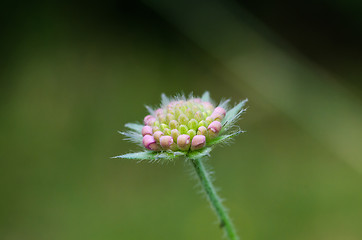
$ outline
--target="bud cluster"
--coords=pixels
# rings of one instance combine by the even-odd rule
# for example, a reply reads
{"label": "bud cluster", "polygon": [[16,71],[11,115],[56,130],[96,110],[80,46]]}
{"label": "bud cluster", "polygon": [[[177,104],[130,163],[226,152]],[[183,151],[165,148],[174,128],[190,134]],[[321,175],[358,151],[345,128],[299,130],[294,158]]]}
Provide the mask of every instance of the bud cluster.
{"label": "bud cluster", "polygon": [[144,119],[144,127],[142,128],[143,144],[147,149],[154,151],[169,150],[175,151],[182,150],[180,151],[197,150],[203,148],[206,144],[207,141],[217,137],[222,128],[221,121],[225,116],[226,112],[224,108],[220,107],[215,107],[209,102],[203,101],[197,97],[189,100],[178,100],[170,102],[169,104],[156,110],[153,115],[147,115]]}

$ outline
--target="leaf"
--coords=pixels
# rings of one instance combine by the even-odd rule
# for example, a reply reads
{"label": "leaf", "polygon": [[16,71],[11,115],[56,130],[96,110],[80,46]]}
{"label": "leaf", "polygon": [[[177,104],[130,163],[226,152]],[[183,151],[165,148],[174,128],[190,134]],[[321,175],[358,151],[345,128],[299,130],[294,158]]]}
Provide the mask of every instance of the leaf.
{"label": "leaf", "polygon": [[207,91],[205,91],[201,98],[202,101],[210,102],[210,93]]}
{"label": "leaf", "polygon": [[239,134],[245,132],[241,130],[240,130],[238,131],[237,131],[233,133],[226,135],[222,135],[215,138],[211,140],[207,143],[207,146],[211,146],[212,145],[221,143],[225,143],[233,137]]}
{"label": "leaf", "polygon": [[246,109],[243,109],[244,106],[248,100],[249,99],[245,99],[230,110],[227,112],[225,117],[222,121],[223,128],[222,129],[223,132],[227,130],[232,124],[235,120],[237,120],[240,116],[245,110]]}
{"label": "leaf", "polygon": [[208,156],[212,149],[211,147],[206,147],[204,148],[196,151],[192,151],[187,154],[187,157],[191,159],[198,159],[203,157]]}
{"label": "leaf", "polygon": [[111,158],[119,158],[130,159],[147,160],[154,160],[157,153],[158,152],[145,151],[143,152],[130,153],[113,157]]}
{"label": "leaf", "polygon": [[128,123],[124,125],[126,126],[124,127],[126,127],[139,133],[143,132],[142,131],[142,127],[143,129],[144,125],[135,123]]}
{"label": "leaf", "polygon": [[122,132],[120,131],[118,132],[126,137],[126,140],[128,140],[132,142],[142,146],[143,145],[142,142],[143,138],[141,133],[139,133],[132,131]]}
{"label": "leaf", "polygon": [[133,159],[142,160],[149,160],[150,162],[154,162],[162,160],[171,160],[177,158],[177,157],[185,155],[185,153],[181,152],[158,152],[148,151],[144,151],[142,152],[130,153],[118,156],[112,157],[115,158]]}

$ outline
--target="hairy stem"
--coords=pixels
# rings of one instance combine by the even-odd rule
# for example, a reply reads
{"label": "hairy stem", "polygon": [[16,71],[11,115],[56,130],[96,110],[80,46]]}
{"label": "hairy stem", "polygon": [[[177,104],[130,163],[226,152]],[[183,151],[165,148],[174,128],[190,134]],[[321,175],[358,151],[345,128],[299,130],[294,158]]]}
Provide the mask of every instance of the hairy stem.
{"label": "hairy stem", "polygon": [[191,161],[199,178],[203,188],[205,191],[210,202],[218,217],[220,221],[220,227],[223,228],[227,236],[231,240],[236,240],[240,238],[237,235],[234,227],[231,220],[217,193],[213,185],[209,175],[203,164],[202,160],[199,158],[197,159],[191,159]]}

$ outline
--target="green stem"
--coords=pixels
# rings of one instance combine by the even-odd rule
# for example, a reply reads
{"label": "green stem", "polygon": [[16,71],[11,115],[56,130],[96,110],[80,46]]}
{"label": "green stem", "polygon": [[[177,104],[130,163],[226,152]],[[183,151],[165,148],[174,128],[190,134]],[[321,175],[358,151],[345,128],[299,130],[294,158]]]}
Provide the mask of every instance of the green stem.
{"label": "green stem", "polygon": [[240,238],[237,235],[234,227],[231,220],[228,215],[213,185],[208,172],[207,171],[204,166],[201,159],[191,159],[191,160],[202,185],[202,186],[206,193],[208,198],[220,221],[220,227],[224,228],[226,234],[230,240],[236,240]]}

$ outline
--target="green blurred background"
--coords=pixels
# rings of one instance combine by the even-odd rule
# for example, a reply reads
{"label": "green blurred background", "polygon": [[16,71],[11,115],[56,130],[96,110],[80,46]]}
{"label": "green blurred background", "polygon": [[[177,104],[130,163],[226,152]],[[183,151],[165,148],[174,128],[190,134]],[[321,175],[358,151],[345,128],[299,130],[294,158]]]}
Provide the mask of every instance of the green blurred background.
{"label": "green blurred background", "polygon": [[243,239],[344,239],[362,239],[362,111],[361,104],[362,82],[362,4],[357,1],[305,1],[301,2],[267,1],[165,1],[150,0],[146,1],[110,1],[77,3],[71,2],[1,3],[0,75],[1,79],[0,158],[1,195],[0,200],[0,239],[8,240],[77,239],[221,239],[222,234],[215,217],[190,175],[190,166],[181,159],[165,165],[150,164],[110,158],[137,149],[135,145],[123,141],[117,130],[124,130],[124,123],[141,121],[146,114],[144,105],[158,105],[162,91],[170,96],[181,91],[198,95],[208,89],[216,102],[227,96],[234,102],[249,97],[249,108],[239,125],[246,133],[238,137],[232,145],[216,148],[209,161],[216,173],[216,184]]}

